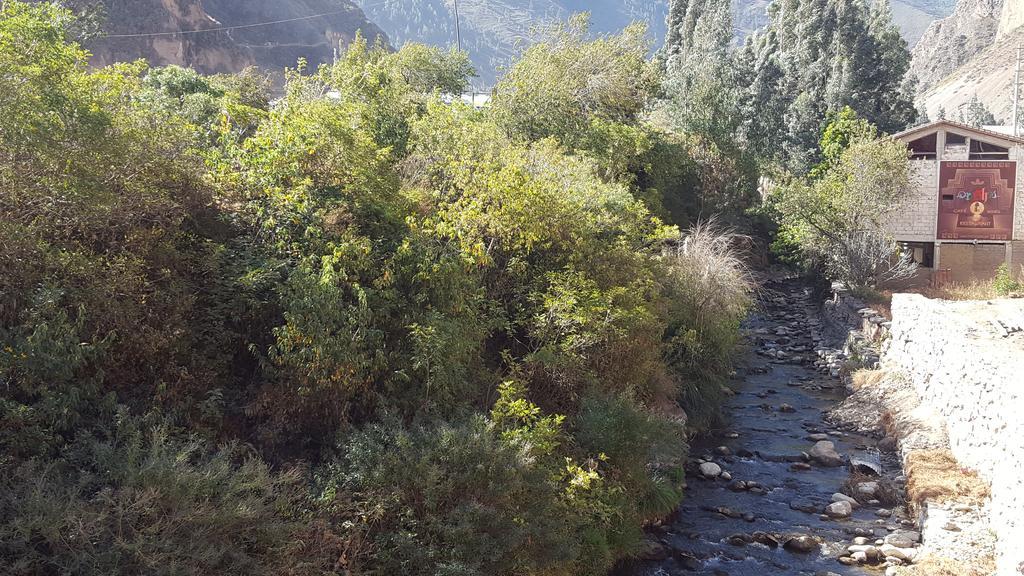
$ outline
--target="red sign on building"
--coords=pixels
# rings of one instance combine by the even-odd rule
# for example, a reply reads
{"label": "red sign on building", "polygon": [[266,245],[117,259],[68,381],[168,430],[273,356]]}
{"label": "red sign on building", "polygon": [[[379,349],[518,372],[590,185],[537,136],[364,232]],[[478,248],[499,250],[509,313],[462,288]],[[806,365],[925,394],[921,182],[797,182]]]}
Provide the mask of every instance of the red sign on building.
{"label": "red sign on building", "polygon": [[940,167],[940,192],[937,236],[939,240],[971,240],[1008,241],[1012,239],[1013,223],[1014,188],[1016,177],[1016,163],[1011,161],[944,161]]}

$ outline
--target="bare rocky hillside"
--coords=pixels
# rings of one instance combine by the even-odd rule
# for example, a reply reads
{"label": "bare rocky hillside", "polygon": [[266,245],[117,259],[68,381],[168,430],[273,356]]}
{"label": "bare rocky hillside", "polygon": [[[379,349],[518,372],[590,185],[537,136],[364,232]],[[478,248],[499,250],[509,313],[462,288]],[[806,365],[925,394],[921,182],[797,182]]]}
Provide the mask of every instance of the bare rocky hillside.
{"label": "bare rocky hillside", "polygon": [[953,15],[932,25],[914,51],[914,59],[911,70],[921,82],[921,99],[932,118],[943,108],[951,118],[976,95],[994,114],[999,121],[1008,123],[1012,114],[1012,103],[1015,49],[1024,39],[1024,0],[960,0]]}
{"label": "bare rocky hillside", "polygon": [[[330,61],[337,46],[346,44],[361,30],[364,36],[375,38],[383,33],[378,27],[368,21],[359,7],[348,0],[102,0],[100,28],[110,37],[95,37],[86,44],[94,54],[93,62],[98,65],[143,58],[156,65],[175,64],[193,67],[205,73],[238,71],[250,64],[274,71],[295,65],[299,58],[305,58],[312,65]],[[200,32],[204,30],[255,24],[260,25],[224,31]],[[187,33],[118,37],[123,35],[186,32]]]}

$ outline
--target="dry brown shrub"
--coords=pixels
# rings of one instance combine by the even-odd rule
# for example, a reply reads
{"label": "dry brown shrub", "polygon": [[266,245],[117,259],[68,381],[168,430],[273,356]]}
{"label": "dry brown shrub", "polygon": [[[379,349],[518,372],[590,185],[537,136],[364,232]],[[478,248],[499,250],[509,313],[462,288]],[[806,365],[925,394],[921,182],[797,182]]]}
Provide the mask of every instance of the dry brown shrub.
{"label": "dry brown shrub", "polygon": [[989,576],[995,573],[995,564],[991,557],[974,558],[970,563],[934,556],[926,556],[915,561],[913,565],[900,570],[898,576]]}
{"label": "dry brown shrub", "polygon": [[952,500],[974,504],[979,504],[989,496],[989,487],[976,473],[960,466],[949,450],[941,449],[930,449],[911,452],[908,456],[905,468],[907,479],[907,492],[910,502],[919,507],[929,500],[941,502]]}
{"label": "dry brown shrub", "polygon": [[860,369],[852,374],[852,387],[855,391],[867,386],[873,386],[879,383],[887,374],[885,370],[880,370]]}

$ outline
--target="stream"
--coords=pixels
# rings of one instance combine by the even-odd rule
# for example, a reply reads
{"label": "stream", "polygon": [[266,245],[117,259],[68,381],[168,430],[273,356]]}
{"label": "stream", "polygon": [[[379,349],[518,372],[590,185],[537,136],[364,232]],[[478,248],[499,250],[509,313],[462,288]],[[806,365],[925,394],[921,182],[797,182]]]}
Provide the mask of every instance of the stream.
{"label": "stream", "polygon": [[[816,340],[822,330],[817,306],[804,286],[793,281],[768,285],[761,304],[745,323],[749,349],[730,385],[736,393],[725,403],[726,428],[692,443],[687,472],[687,488],[684,500],[674,517],[649,530],[648,543],[653,547],[639,560],[614,572],[616,576],[659,576],[683,574],[726,576],[882,574],[881,570],[839,558],[851,544],[881,544],[880,539],[911,525],[869,497],[858,498],[866,503],[855,506],[849,518],[831,518],[823,513],[850,477],[849,457],[879,460],[874,439],[837,430],[826,422],[823,413],[843,399],[846,393],[839,379],[814,368]],[[832,441],[843,465],[826,466],[808,455],[820,440]],[[882,458],[880,462],[890,475],[900,472],[894,459]],[[717,467],[724,473],[713,477]]]}

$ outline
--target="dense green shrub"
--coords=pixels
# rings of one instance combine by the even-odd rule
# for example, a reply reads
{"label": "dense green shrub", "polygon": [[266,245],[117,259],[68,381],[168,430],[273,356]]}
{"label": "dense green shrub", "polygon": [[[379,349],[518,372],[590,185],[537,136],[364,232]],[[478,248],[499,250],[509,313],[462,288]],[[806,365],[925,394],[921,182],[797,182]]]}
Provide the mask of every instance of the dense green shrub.
{"label": "dense green shrub", "polygon": [[124,412],[117,414],[118,425],[102,438],[83,433],[66,447],[62,458],[51,462],[33,461],[4,468],[0,475],[0,566],[5,574],[26,575],[64,573],[85,575],[130,574],[320,574],[329,557],[320,557],[301,540],[309,535],[307,493],[298,470],[272,472],[256,455],[233,445],[210,452],[199,440],[176,440],[163,425],[144,433]]}
{"label": "dense green shrub", "polygon": [[[494,574],[577,575],[601,573],[637,546],[643,523],[672,511],[681,496],[686,407],[692,424],[703,425],[729,363],[750,288],[729,238],[702,228],[684,235],[666,221],[689,222],[715,206],[736,213],[746,200],[741,162],[698,138],[661,132],[639,121],[658,79],[637,27],[588,42],[578,21],[556,31],[511,72],[489,111],[446,102],[471,74],[466,56],[410,44],[395,53],[357,39],[333,66],[288,71],[284,97],[272,105],[258,73],[205,77],[187,69],[133,63],[91,71],[85,52],[68,40],[69,14],[51,5],[7,1],[0,7],[0,77],[12,80],[0,98],[0,411],[0,571],[22,574]],[[568,96],[544,83],[569,69]]]}

